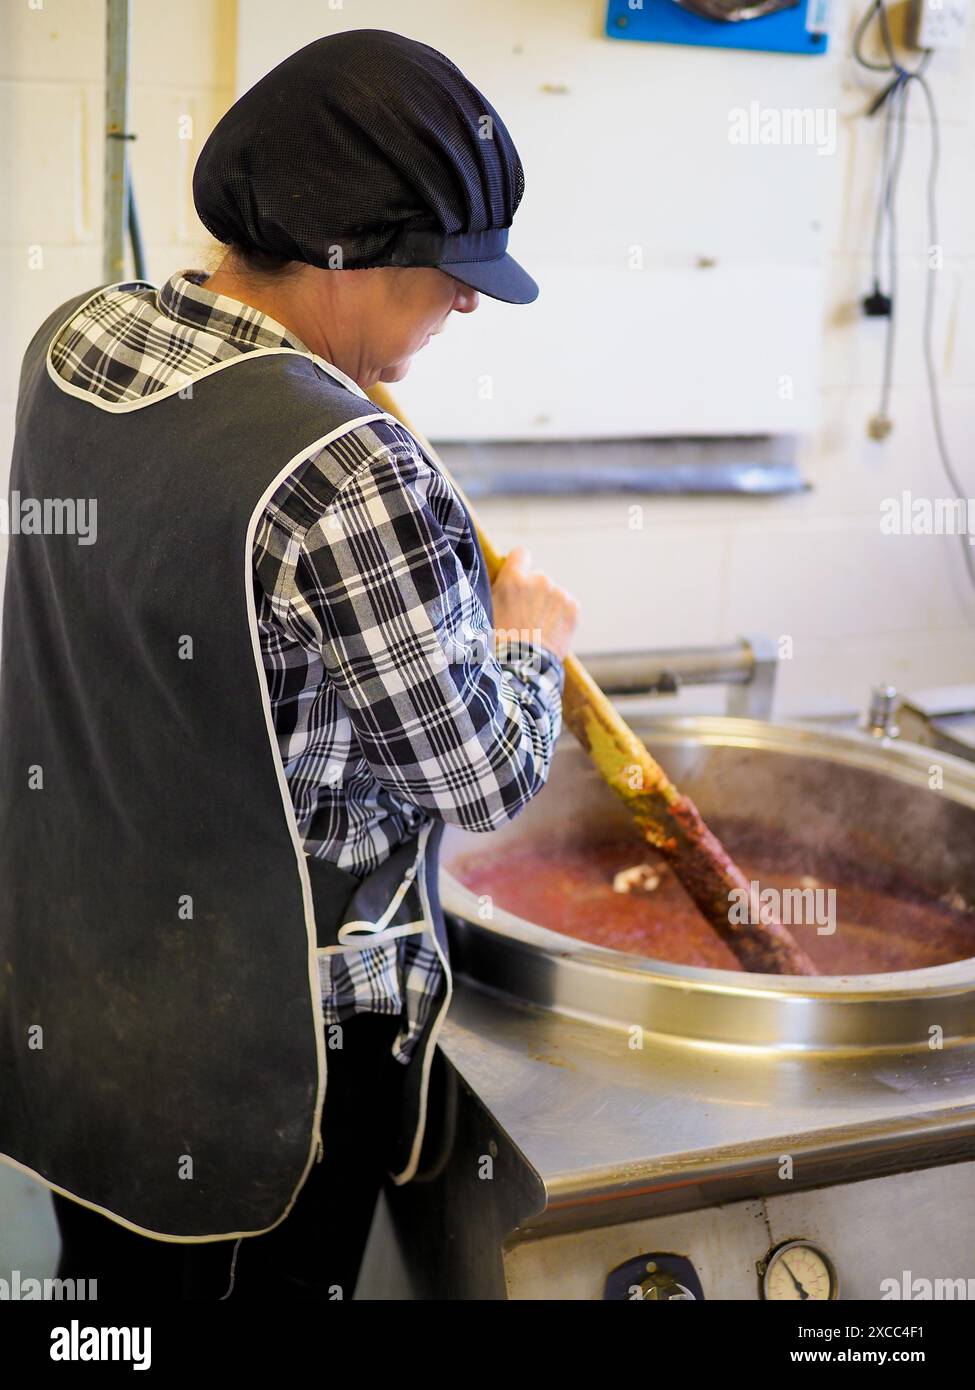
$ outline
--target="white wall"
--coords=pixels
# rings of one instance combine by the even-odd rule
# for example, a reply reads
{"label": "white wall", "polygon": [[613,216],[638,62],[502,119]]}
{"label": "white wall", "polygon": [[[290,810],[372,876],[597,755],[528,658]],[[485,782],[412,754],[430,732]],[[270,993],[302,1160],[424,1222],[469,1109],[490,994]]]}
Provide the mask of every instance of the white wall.
{"label": "white wall", "polygon": [[[824,210],[838,195],[837,161],[809,147],[729,144],[729,112],[757,97],[767,106],[831,105],[837,80],[834,59],[766,61],[768,55],[685,49],[605,38],[605,6],[588,0],[495,0],[488,6],[445,0],[357,0],[332,9],[316,0],[295,0],[276,11],[272,26],[263,0],[241,0],[239,32],[239,84],[242,91],[294,50],[325,33],[368,27],[394,29],[449,54],[495,107],[512,134],[526,170],[526,189],[508,247],[540,283],[540,298],[528,308],[483,300],[475,320],[461,322],[420,356],[403,391],[404,402],[425,420],[427,434],[442,439],[629,437],[651,434],[795,431],[814,421],[826,233]],[[780,389],[784,373],[792,380],[789,394]]]}
{"label": "white wall", "polygon": [[[906,687],[973,680],[975,605],[956,538],[881,536],[879,502],[907,487],[916,494],[945,495],[923,383],[920,331],[927,243],[924,196],[930,133],[919,91],[912,98],[899,201],[900,285],[894,433],[881,445],[866,438],[866,422],[875,409],[883,352],[883,325],[859,317],[859,298],[867,291],[881,128],[861,115],[878,84],[851,64],[848,39],[865,6],[838,7],[830,55],[816,59],[611,41],[603,36],[602,0],[500,0],[488,7],[445,0],[362,0],[334,8],[304,0],[277,7],[273,25],[261,0],[239,0],[239,88],[243,89],[294,49],[333,29],[389,26],[438,48],[459,64],[508,122],[526,166],[526,192],[509,244],[543,286],[538,302],[526,308],[483,302],[427,348],[397,393],[419,426],[435,438],[605,434],[605,419],[593,402],[606,390],[623,400],[624,434],[640,419],[648,431],[768,428],[805,431],[801,459],[812,493],[781,499],[645,499],[642,531],[632,529],[632,498],[484,501],[478,512],[500,545],[530,541],[533,559],[568,585],[584,602],[578,647],[589,651],[725,641],[746,630],[793,638],[795,656],[780,667],[781,715],[860,709],[880,679]],[[929,71],[941,115],[940,227],[946,259],[938,281],[934,339],[948,438],[975,494],[975,180],[975,24],[966,53],[937,55]],[[765,107],[826,106],[837,110],[837,152],[727,144],[728,111],[755,100]],[[766,283],[739,315],[739,337],[727,336],[729,318],[707,311],[712,274],[753,286],[758,270]],[[815,353],[804,327],[791,342],[775,317],[805,314],[801,289],[817,291]],[[637,242],[648,249],[643,275],[618,269],[621,248]],[[783,373],[795,379],[794,402],[768,402]],[[496,377],[493,402],[477,400],[479,370]],[[600,332],[583,306],[573,341],[573,306],[603,305]],[[648,322],[647,334],[633,336],[626,294]],[[688,692],[686,708],[713,706],[715,692]],[[699,254],[717,259],[718,271],[691,268]],[[906,6],[892,6],[897,34]]]}
{"label": "white wall", "polygon": [[[20,361],[25,347],[45,316],[70,296],[101,283],[104,120],[105,0],[42,0],[38,10],[27,0],[5,0],[0,7],[0,298],[4,310],[0,345],[0,458],[8,462]],[[164,279],[174,268],[196,264],[208,239],[193,209],[190,180],[193,163],[210,129],[233,98],[236,7],[234,0],[133,0],[131,127],[139,137],[129,148],[151,278]],[[192,119],[192,139],[180,138],[187,116]],[[41,254],[41,268],[29,269],[37,247]]]}
{"label": "white wall", "polygon": [[[579,649],[632,648],[725,640],[746,629],[793,636],[797,654],[782,670],[781,714],[863,705],[872,680],[918,686],[973,679],[975,603],[963,577],[958,539],[879,537],[878,501],[904,488],[940,496],[944,492],[927,412],[919,339],[925,233],[922,214],[928,125],[915,105],[901,192],[901,304],[893,435],[880,446],[864,436],[880,375],[882,332],[854,312],[866,284],[879,130],[854,115],[864,107],[864,85],[845,62],[830,61],[841,118],[839,147],[822,213],[826,292],[821,308],[823,343],[813,387],[818,423],[803,445],[804,470],[815,489],[805,496],[773,500],[645,499],[643,531],[630,530],[632,498],[481,504],[482,518],[502,546],[527,538],[535,560],[567,584],[584,602]],[[51,308],[100,279],[102,5],[99,0],[46,0],[39,15],[13,0],[0,11],[0,124],[13,135],[0,141],[0,175],[11,194],[0,206],[0,295],[5,312],[0,378],[0,448],[8,457],[19,358],[29,336]],[[236,44],[232,0],[137,0],[132,126],[141,133],[133,155],[153,280],[197,262],[205,238],[192,213],[188,173],[207,129],[232,98]],[[941,231],[948,259],[939,279],[938,359],[948,433],[960,468],[975,492],[975,464],[969,442],[975,433],[975,196],[971,175],[975,143],[975,46],[962,57],[937,57],[930,70],[944,120]],[[469,70],[518,44],[547,53],[548,80],[558,83],[577,44],[598,45],[602,6],[586,0],[525,2],[516,21],[493,28],[493,7],[452,6],[474,37],[462,40],[475,59]],[[798,60],[766,55],[692,55],[634,43],[620,60],[685,110],[713,78],[716,57],[792,72]],[[679,230],[667,183],[681,163],[684,137],[675,119],[664,132],[665,159],[647,159],[647,134],[637,127],[617,135],[647,169],[670,237]],[[528,170],[525,241],[532,204],[542,214],[549,118],[516,133]],[[295,6],[262,4],[269,63],[289,44]],[[613,322],[608,318],[603,341],[580,345],[596,381],[613,378]],[[715,208],[716,220],[729,247],[741,220],[735,201]],[[413,33],[427,7],[418,0],[401,0],[399,29]],[[435,42],[464,67],[458,25]],[[177,140],[178,117],[190,110],[196,121],[194,141]],[[44,246],[44,271],[27,271],[27,247]],[[372,0],[357,0],[355,24],[372,25]],[[480,310],[452,327],[473,334],[486,301]],[[483,80],[486,93],[503,114],[506,100]],[[242,0],[241,23],[254,23],[255,6]],[[498,312],[523,317],[535,309],[498,305]],[[532,394],[532,374],[524,374],[518,392]],[[449,333],[433,342],[449,358]],[[576,86],[586,70],[572,57]]]}

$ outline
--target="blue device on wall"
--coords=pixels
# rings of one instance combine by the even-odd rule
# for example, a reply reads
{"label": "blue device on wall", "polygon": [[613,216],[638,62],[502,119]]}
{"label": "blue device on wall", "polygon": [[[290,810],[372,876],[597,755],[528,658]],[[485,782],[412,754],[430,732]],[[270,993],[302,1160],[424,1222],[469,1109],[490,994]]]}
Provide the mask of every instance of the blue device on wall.
{"label": "blue device on wall", "polygon": [[606,35],[617,39],[821,55],[827,51],[829,0],[638,0],[608,0]]}

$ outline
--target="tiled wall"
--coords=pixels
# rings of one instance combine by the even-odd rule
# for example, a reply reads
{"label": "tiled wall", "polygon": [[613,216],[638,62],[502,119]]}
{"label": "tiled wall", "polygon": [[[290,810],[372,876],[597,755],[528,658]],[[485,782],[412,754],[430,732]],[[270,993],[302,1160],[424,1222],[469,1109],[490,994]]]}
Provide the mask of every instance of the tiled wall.
{"label": "tiled wall", "polygon": [[[69,297],[101,282],[104,121],[105,0],[6,0],[0,8],[0,132],[0,294],[4,319],[0,360],[0,459],[9,460],[19,365],[25,346],[45,316]],[[173,269],[196,263],[208,239],[193,209],[190,182],[193,164],[210,128],[233,100],[236,0],[137,0],[132,9],[130,124],[139,137],[129,148],[151,280],[165,278]]]}
{"label": "tiled wall", "polygon": [[[809,494],[777,500],[646,499],[641,530],[632,529],[632,498],[482,503],[482,518],[502,546],[527,541],[534,558],[583,600],[580,651],[725,641],[746,630],[793,637],[795,655],[781,670],[780,715],[861,707],[872,682],[882,678],[907,687],[973,680],[975,598],[966,581],[958,538],[880,536],[878,503],[903,489],[940,496],[946,489],[936,457],[923,378],[920,330],[927,231],[923,221],[928,129],[918,92],[913,103],[900,197],[901,266],[894,434],[881,446],[866,438],[866,421],[875,409],[882,347],[881,327],[858,318],[856,306],[867,285],[880,128],[861,119],[869,85],[846,64],[837,66],[840,149],[837,198],[828,210],[829,275],[821,369],[819,426],[801,449]],[[100,280],[103,5],[101,0],[9,0],[0,10],[0,174],[0,290],[5,318],[0,364],[0,458],[9,456],[18,366],[25,343],[50,308]],[[236,45],[234,0],[143,0],[134,6],[132,124],[140,136],[131,153],[152,279],[158,282],[176,268],[196,263],[207,240],[192,211],[189,173],[206,132],[232,99]],[[966,55],[936,57],[930,72],[942,114],[941,238],[947,259],[938,279],[937,351],[946,427],[958,468],[975,495],[975,156],[975,31]],[[41,248],[43,269],[28,269],[31,247]],[[179,138],[189,115],[193,138]]]}

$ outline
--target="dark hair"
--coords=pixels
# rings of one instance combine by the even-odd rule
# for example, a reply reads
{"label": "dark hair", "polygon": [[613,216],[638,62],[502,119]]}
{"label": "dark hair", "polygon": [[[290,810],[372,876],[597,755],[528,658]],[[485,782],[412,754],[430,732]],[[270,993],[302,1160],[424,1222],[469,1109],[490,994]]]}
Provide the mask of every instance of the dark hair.
{"label": "dark hair", "polygon": [[276,253],[268,252],[249,243],[235,242],[222,243],[224,249],[249,276],[257,278],[273,278],[284,277],[295,273],[304,263]]}

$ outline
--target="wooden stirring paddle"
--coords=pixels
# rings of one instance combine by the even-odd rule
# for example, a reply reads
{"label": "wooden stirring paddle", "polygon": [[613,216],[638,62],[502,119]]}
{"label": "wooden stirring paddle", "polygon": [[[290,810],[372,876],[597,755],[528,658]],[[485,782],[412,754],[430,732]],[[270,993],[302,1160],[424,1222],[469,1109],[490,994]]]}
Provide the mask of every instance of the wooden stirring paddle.
{"label": "wooden stirring paddle", "polygon": [[[747,971],[813,976],[819,972],[786,929],[759,902],[758,895],[702,819],[694,804],[677,789],[576,657],[569,653],[564,659],[563,721],[585,748],[602,777],[627,806],[646,841],[661,852],[700,911]],[[474,522],[491,581],[505,562],[478,524],[473,508],[429,442],[411,425],[382,383],[377,383],[368,393],[373,402],[407,428],[435,466],[445,474],[464,501]]]}

